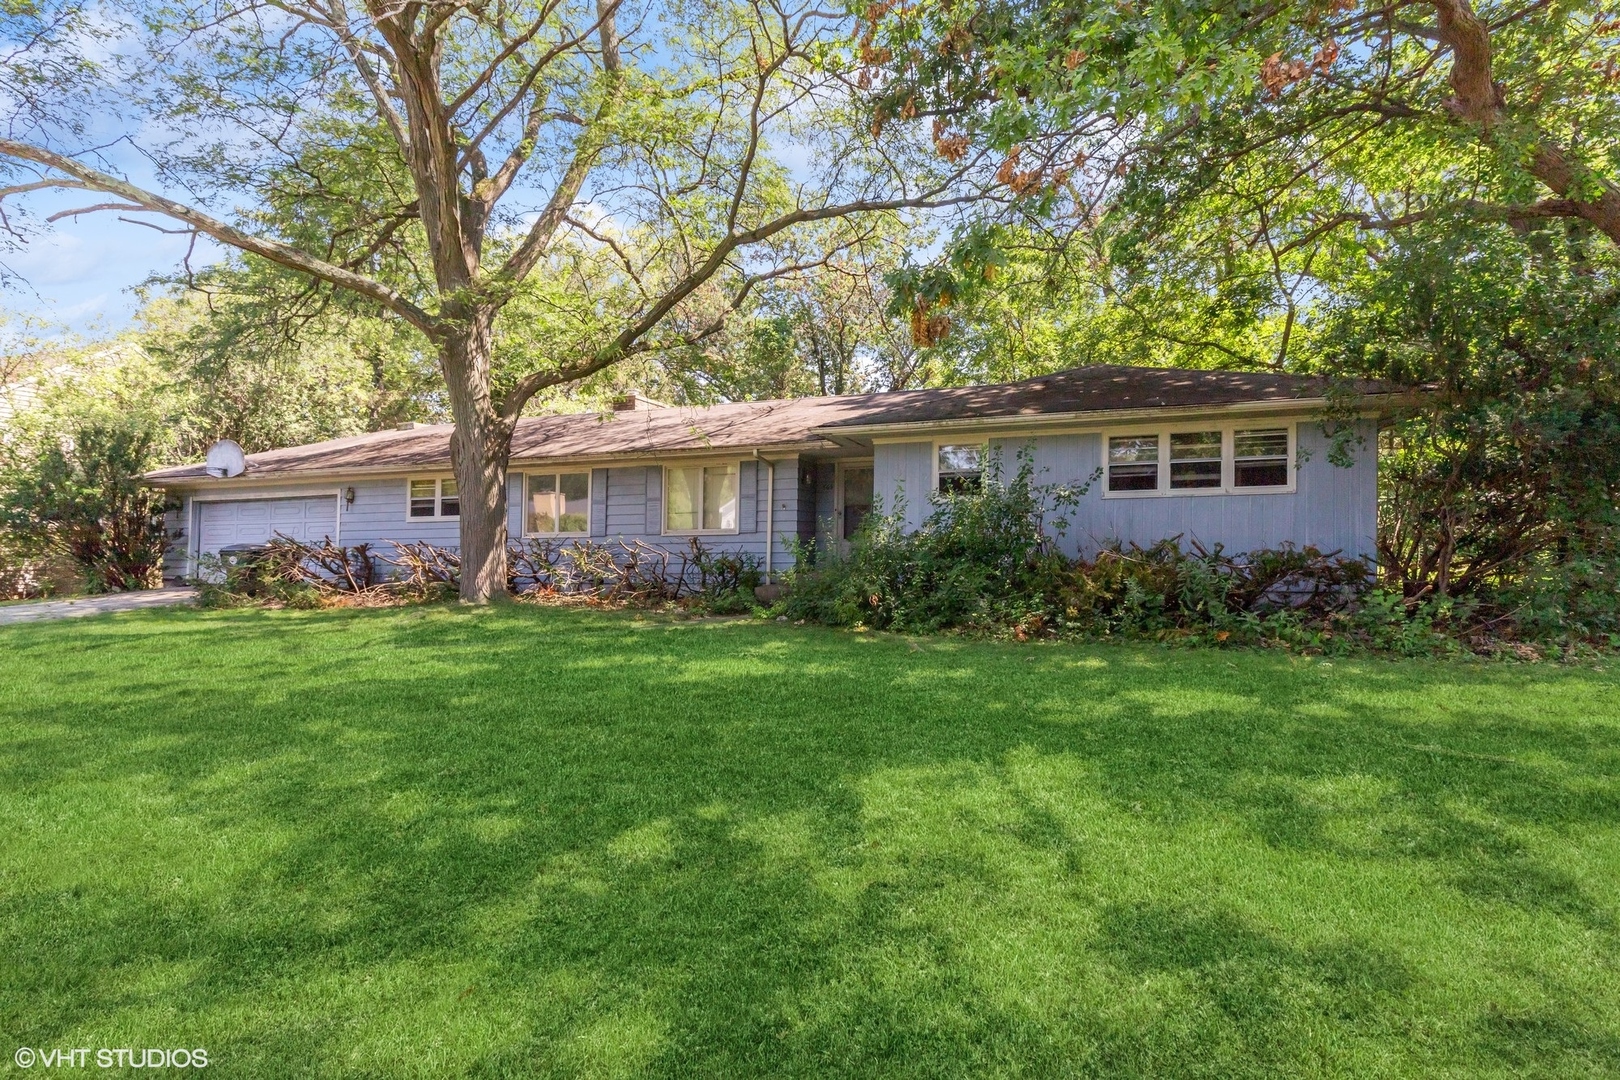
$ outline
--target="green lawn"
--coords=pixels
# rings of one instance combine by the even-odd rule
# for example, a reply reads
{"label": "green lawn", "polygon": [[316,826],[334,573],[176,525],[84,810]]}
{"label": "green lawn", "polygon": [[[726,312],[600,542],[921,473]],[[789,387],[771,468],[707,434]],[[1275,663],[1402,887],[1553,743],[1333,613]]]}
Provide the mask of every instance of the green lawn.
{"label": "green lawn", "polygon": [[914,641],[767,624],[698,622],[509,607],[480,612],[439,607],[363,612],[162,612],[0,628],[0,1047],[206,1047],[212,1076],[1617,1076],[1620,1066],[1620,677],[1591,669],[1314,660],[1269,654]]}

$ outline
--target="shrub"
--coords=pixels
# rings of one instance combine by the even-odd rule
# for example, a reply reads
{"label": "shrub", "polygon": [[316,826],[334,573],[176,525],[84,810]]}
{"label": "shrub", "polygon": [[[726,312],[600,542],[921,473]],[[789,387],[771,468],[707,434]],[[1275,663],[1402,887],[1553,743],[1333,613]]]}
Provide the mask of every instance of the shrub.
{"label": "shrub", "polygon": [[8,469],[5,503],[10,524],[66,552],[78,566],[91,592],[149,588],[158,584],[167,540],[163,519],[165,497],[140,483],[141,474],[152,464],[156,433],[138,421],[88,420],[75,425],[57,441],[44,443],[35,453]]}
{"label": "shrub", "polygon": [[1020,452],[1016,473],[1004,481],[998,460],[993,457],[980,485],[931,496],[932,512],[916,531],[906,530],[903,503],[890,513],[869,514],[845,556],[832,551],[813,561],[809,549],[799,549],[785,611],[789,616],[836,625],[864,624],[878,628],[926,631],[957,627],[987,627],[1011,623],[1038,612],[1060,583],[1064,561],[1056,551],[1053,533],[1060,535],[1068,524],[1064,515],[1087,489],[1034,484],[1031,454]]}

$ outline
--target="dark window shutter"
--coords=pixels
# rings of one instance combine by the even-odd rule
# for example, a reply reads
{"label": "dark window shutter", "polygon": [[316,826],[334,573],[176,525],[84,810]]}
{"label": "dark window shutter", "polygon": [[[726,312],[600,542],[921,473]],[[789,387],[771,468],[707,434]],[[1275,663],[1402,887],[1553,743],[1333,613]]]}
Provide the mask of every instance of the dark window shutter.
{"label": "dark window shutter", "polygon": [[591,510],[590,535],[594,537],[606,536],[608,532],[607,510],[608,506],[609,469],[593,469],[591,477]]}
{"label": "dark window shutter", "polygon": [[758,491],[756,463],[752,461],[741,462],[738,478],[739,498],[739,532],[744,534],[758,532]]}

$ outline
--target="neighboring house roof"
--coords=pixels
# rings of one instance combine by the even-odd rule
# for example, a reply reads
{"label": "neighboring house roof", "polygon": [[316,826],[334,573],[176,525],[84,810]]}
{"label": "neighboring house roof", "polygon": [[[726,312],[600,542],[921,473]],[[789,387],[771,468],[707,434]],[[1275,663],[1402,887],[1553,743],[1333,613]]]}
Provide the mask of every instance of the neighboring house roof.
{"label": "neighboring house roof", "polygon": [[[513,436],[512,461],[605,459],[746,449],[805,450],[830,449],[865,430],[1014,420],[1075,418],[1154,410],[1320,404],[1329,384],[1319,379],[1287,375],[1098,365],[1067,370],[1010,384],[736,403],[699,407],[640,408],[621,412],[546,415],[521,419]],[[244,479],[339,473],[449,469],[449,424],[385,431],[248,455]],[[146,477],[162,485],[210,479],[201,463],[158,470]],[[1381,384],[1361,383],[1354,388],[1365,396],[1391,393]]]}
{"label": "neighboring house roof", "polygon": [[34,410],[40,405],[45,391],[52,382],[78,370],[74,364],[57,364],[11,382],[0,385],[0,427],[5,427],[17,416]]}

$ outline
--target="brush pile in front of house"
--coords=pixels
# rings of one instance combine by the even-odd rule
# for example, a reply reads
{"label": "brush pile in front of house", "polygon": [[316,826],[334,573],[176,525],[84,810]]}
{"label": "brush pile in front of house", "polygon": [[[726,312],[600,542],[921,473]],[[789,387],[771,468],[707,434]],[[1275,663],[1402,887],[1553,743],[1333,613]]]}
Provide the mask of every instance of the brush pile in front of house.
{"label": "brush pile in front of house", "polygon": [[[750,612],[757,606],[753,590],[764,582],[756,557],[713,549],[694,537],[682,546],[666,548],[635,540],[572,540],[527,539],[507,545],[507,591],[515,597],[528,601],[590,605],[662,607],[710,614]],[[278,537],[249,557],[205,557],[198,581],[205,606],[230,606],[249,603],[305,608],[343,606],[379,606],[455,598],[459,587],[460,559],[457,550],[416,541],[346,546]]]}
{"label": "brush pile in front of house", "polygon": [[[1462,597],[1406,596],[1382,587],[1368,563],[1307,547],[1231,553],[1169,538],[1149,547],[1114,545],[1088,558],[1069,558],[1058,549],[1069,493],[1033,485],[1027,466],[1009,481],[992,474],[977,488],[937,496],[922,528],[908,529],[900,512],[871,515],[845,553],[801,549],[782,597],[764,601],[759,561],[750,555],[716,552],[695,539],[673,550],[637,541],[521,541],[508,548],[508,589],[515,597],[534,602],[643,607],[700,614],[754,614],[791,621],[912,633],[951,633],[1029,639],[1130,640],[1195,645],[1273,647],[1311,653],[1373,652],[1409,656],[1464,654],[1530,659],[1565,658],[1620,647],[1620,598],[1614,578],[1597,565],[1514,581]],[[417,543],[392,545],[391,551],[278,539],[250,563],[213,565],[204,580],[205,604],[259,602],[301,607],[388,604],[454,597],[460,568],[455,550]]]}

